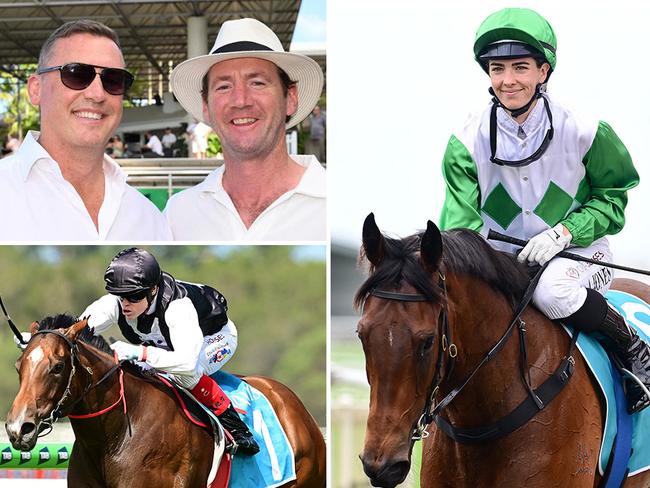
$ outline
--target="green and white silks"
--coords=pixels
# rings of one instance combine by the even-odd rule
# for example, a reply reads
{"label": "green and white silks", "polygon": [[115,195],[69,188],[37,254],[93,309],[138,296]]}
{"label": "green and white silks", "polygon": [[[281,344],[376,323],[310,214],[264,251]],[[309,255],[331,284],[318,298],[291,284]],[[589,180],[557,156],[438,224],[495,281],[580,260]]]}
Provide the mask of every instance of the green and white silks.
{"label": "green and white silks", "polygon": [[[529,165],[517,168],[497,165],[490,161],[489,106],[480,114],[471,117],[460,132],[451,136],[443,160],[443,175],[447,185],[445,201],[440,220],[441,229],[464,227],[479,231],[485,236],[490,228],[525,240],[561,222],[573,234],[572,245],[584,247],[605,236],[619,232],[625,223],[624,210],[627,203],[627,191],[638,184],[639,178],[627,149],[610,126],[605,121],[586,123],[576,118],[573,113],[549,99],[554,129],[554,137],[543,156]],[[548,121],[541,103],[537,103],[524,124],[525,138],[517,137],[518,124],[500,108],[497,117],[498,142],[497,157],[508,160],[524,159],[536,150],[548,127]],[[505,249],[509,246],[495,246]]]}

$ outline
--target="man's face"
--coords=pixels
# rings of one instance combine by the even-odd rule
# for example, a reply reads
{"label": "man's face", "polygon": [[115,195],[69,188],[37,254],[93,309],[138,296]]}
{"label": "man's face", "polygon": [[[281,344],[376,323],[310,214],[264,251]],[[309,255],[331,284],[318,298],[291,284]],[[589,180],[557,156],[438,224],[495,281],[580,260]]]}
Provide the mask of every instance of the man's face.
{"label": "man's face", "polygon": [[[56,145],[62,147],[103,148],[115,131],[120,122],[122,114],[122,96],[109,94],[103,89],[99,75],[86,89],[77,91],[66,87],[61,81],[59,70],[39,75],[33,74],[28,81],[29,94],[32,104],[40,106],[41,120],[41,142],[47,146]],[[125,68],[121,52],[115,43],[108,38],[82,33],[57,40],[45,67],[64,65],[72,62],[76,62],[115,68]]]}
{"label": "man's face", "polygon": [[535,60],[531,57],[503,60],[489,60],[489,74],[492,86],[498,99],[509,109],[516,109],[522,107],[533,97],[537,84],[542,83],[546,80],[549,67],[548,63],[544,63],[538,68]]}
{"label": "man's face", "polygon": [[137,301],[131,301],[124,297],[119,297],[120,303],[121,308],[123,313],[127,320],[134,320],[141,315],[148,309],[149,305],[145,297]]}
{"label": "man's face", "polygon": [[226,158],[251,159],[266,156],[280,144],[284,144],[285,124],[285,117],[294,113],[297,107],[297,96],[295,86],[289,88],[288,95],[284,97],[282,84],[276,65],[268,61],[255,58],[240,58],[221,62],[210,68],[207,101],[202,104],[204,117],[219,136]]}

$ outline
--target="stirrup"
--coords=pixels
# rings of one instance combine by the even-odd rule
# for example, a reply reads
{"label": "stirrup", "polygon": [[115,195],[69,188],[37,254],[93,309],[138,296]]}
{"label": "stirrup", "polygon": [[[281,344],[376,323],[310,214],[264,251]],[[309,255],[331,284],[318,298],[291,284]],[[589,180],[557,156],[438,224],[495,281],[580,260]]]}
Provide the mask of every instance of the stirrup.
{"label": "stirrup", "polygon": [[650,406],[650,391],[644,383],[635,375],[629,370],[625,368],[621,367],[620,370],[625,375],[625,379],[629,380],[637,387],[641,390],[644,395],[644,397],[639,398],[634,405],[628,404],[628,413],[633,414],[639,412],[649,406]]}

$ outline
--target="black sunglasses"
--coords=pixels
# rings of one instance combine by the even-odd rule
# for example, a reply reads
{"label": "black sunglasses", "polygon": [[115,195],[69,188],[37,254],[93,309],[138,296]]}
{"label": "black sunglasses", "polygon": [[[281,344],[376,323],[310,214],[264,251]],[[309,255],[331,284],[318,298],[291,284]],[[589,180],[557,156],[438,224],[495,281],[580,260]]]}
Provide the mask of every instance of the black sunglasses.
{"label": "black sunglasses", "polygon": [[[134,75],[123,69],[106,67],[81,63],[69,63],[64,65],[44,68],[39,68],[35,73],[42,74],[55,71],[60,71],[61,81],[67,87],[73,90],[82,90],[90,86],[94,79],[99,74],[104,90],[111,95],[124,95],[132,85],[134,80]],[[102,69],[98,74],[96,68]]]}
{"label": "black sunglasses", "polygon": [[124,295],[116,295],[121,299],[119,300],[124,299],[130,303],[136,303],[141,301],[142,300],[147,297],[148,290],[142,290],[144,291],[135,292],[130,294]]}

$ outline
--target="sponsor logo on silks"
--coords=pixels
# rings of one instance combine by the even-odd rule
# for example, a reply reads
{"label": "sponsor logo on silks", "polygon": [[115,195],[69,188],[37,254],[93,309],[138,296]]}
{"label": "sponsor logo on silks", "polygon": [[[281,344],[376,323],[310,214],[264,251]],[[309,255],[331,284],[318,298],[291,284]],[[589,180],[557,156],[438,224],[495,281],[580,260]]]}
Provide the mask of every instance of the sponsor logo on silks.
{"label": "sponsor logo on silks", "polygon": [[58,459],[57,464],[61,464],[67,462],[69,459],[69,453],[67,447],[62,447],[58,452]]}
{"label": "sponsor logo on silks", "polygon": [[222,334],[218,334],[215,336],[210,336],[205,338],[205,343],[208,345],[212,344],[216,342],[223,341],[224,337]]}
{"label": "sponsor logo on silks", "polygon": [[42,464],[48,461],[49,461],[51,456],[48,448],[44,446],[39,452],[39,459],[38,464]]}
{"label": "sponsor logo on silks", "polygon": [[13,452],[12,454],[11,448],[7,447],[6,448],[2,450],[1,456],[0,465],[10,462],[13,458]]}
{"label": "sponsor logo on silks", "polygon": [[577,269],[573,267],[566,269],[566,274],[568,277],[578,279],[579,277],[579,273]]}
{"label": "sponsor logo on silks", "polygon": [[227,345],[217,350],[211,358],[210,357],[209,363],[213,363],[222,362],[225,358],[227,355],[231,354],[231,348]]}

